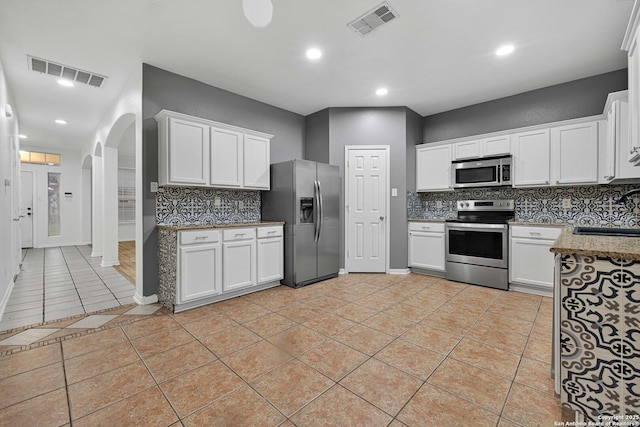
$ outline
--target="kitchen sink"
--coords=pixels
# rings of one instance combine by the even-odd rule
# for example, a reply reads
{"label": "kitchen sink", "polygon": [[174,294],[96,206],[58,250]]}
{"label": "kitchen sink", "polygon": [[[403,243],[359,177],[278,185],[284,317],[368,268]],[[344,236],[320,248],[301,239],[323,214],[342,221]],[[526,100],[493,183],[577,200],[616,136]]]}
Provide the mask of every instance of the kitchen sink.
{"label": "kitchen sink", "polygon": [[613,236],[640,237],[640,229],[618,228],[612,228],[590,227],[575,227],[572,234],[583,235],[590,235]]}

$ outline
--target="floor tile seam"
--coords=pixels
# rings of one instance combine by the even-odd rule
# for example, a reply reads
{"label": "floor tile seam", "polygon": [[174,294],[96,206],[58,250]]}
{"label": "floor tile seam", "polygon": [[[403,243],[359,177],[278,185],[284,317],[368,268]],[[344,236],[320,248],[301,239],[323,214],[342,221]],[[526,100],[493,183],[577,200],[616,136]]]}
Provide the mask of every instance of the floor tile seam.
{"label": "floor tile seam", "polygon": [[[4,411],[7,409],[17,405],[22,404],[29,401],[34,399],[39,398],[53,392],[55,392],[63,389],[67,387],[63,386],[62,386],[56,388],[41,392],[32,396],[23,399],[15,402],[3,407],[1,403],[0,404],[0,411]],[[70,420],[70,415],[69,418]]]}
{"label": "floor tile seam", "polygon": [[63,372],[63,376],[65,385],[65,394],[67,405],[67,419],[71,425],[71,407],[69,391],[69,383],[67,377],[65,359],[64,354],[64,350],[61,342],[58,343],[59,347],[60,353]]}
{"label": "floor tile seam", "polygon": [[16,373],[14,373],[3,378],[0,378],[0,381],[17,376],[18,375],[34,371],[34,370],[46,367],[59,363],[63,362],[63,359],[59,360],[57,360],[46,364],[33,367],[31,367],[28,369],[24,371]]}
{"label": "floor tile seam", "polygon": [[[502,378],[512,381],[514,380],[524,353],[515,353],[498,348],[485,343],[482,343],[476,340],[469,338],[465,334],[451,350],[447,355],[447,358],[451,358],[457,362],[464,363]],[[493,348],[497,350],[504,351],[511,354],[519,357],[518,363],[515,370],[514,369],[513,378],[510,378],[503,375],[497,374],[486,369],[469,363],[459,359],[453,354],[454,351],[460,344],[465,338],[467,338],[473,341]]]}
{"label": "floor tile seam", "polygon": [[[66,376],[66,369],[65,372],[65,380],[67,384],[67,387],[71,386],[90,380],[99,376],[105,374],[112,372],[118,369],[126,367],[134,364],[142,360],[139,354],[135,353],[138,359],[128,363],[114,367],[110,367],[106,370],[96,374],[92,374],[91,376],[73,382],[69,382],[69,380]],[[114,345],[124,344],[123,342],[110,346],[108,346],[101,349],[86,353],[66,359],[64,359],[65,365],[66,367],[66,362],[68,362],[90,354],[95,353],[98,351],[107,349],[116,346]]]}
{"label": "floor tile seam", "polygon": [[523,355],[525,350],[526,350],[526,344],[529,340],[526,341],[522,351],[520,352],[515,352],[511,350],[507,350],[491,343],[485,342],[482,341],[476,338],[474,338],[466,334],[463,336],[463,340],[465,338],[472,341],[491,347],[498,350],[507,352],[516,355],[521,356]]}
{"label": "floor tile seam", "polygon": [[524,351],[523,349],[523,353],[520,356],[518,363],[513,375],[513,378],[510,385],[505,399],[501,408],[499,416],[502,417],[504,416],[504,412],[515,382],[515,379],[519,370],[523,357]]}
{"label": "floor tile seam", "polygon": [[312,351],[313,349],[304,352],[299,355],[294,357],[295,359],[304,364],[315,371],[328,378],[332,381],[337,384],[358,368],[368,361],[373,357],[359,351],[343,343],[337,342],[348,347],[352,350],[367,357],[366,359],[359,363],[342,376],[338,380],[334,380],[318,370],[318,369],[301,359],[301,357],[308,353]]}
{"label": "floor tile seam", "polygon": [[[86,309],[85,311],[84,306],[82,303],[82,299],[79,293],[77,288],[76,283],[73,279],[73,277],[70,278],[74,285],[74,288],[82,306],[83,311],[86,313]],[[62,252],[62,256],[66,266],[68,272],[71,277],[71,273],[68,263],[64,254],[64,252],[60,251]],[[44,300],[44,310],[46,314],[46,305],[47,307],[46,301],[46,297]]]}
{"label": "floor tile seam", "polygon": [[[92,271],[97,275],[100,281],[101,281],[105,288],[107,288],[115,299],[118,300],[114,293],[113,292],[107,285],[102,278],[95,269],[92,264],[89,263],[84,254],[79,250],[77,246],[74,246],[74,247],[82,257],[86,263],[90,266]],[[77,291],[77,288],[76,281],[72,279]],[[78,294],[81,300],[84,309],[84,302],[82,302],[82,299],[78,291]],[[116,271],[117,272],[118,271],[114,269],[114,271]],[[66,263],[66,259],[65,257],[65,261]],[[120,274],[119,271],[118,274]]]}
{"label": "floor tile seam", "polygon": [[[502,411],[499,413],[496,412],[478,404],[463,396],[457,394],[449,390],[443,388],[437,385],[430,383],[429,384],[427,380],[428,385],[457,398],[463,400],[477,408],[490,413],[497,417],[496,426],[500,420]],[[505,405],[509,395],[510,389],[505,398],[503,405]]]}

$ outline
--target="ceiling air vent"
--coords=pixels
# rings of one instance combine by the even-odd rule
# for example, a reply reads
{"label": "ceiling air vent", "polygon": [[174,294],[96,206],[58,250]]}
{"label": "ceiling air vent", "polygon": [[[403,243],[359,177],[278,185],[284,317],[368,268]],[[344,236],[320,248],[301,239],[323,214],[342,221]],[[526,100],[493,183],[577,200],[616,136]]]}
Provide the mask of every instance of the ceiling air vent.
{"label": "ceiling air vent", "polygon": [[28,56],[28,65],[30,70],[43,74],[51,75],[60,78],[62,78],[96,87],[102,87],[107,77],[102,75],[64,65],[47,60]]}
{"label": "ceiling air vent", "polygon": [[391,21],[398,17],[398,15],[387,2],[384,2],[362,16],[349,23],[347,26],[363,37],[370,33],[382,25]]}

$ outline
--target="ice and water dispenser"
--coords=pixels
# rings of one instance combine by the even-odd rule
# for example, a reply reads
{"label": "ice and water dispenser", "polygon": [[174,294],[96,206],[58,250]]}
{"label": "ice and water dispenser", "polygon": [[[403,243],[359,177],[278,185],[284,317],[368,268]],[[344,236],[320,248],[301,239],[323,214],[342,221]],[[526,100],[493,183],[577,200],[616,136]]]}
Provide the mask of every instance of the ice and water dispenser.
{"label": "ice and water dispenser", "polygon": [[313,212],[314,208],[313,197],[304,197],[300,199],[300,223],[314,223],[314,217]]}

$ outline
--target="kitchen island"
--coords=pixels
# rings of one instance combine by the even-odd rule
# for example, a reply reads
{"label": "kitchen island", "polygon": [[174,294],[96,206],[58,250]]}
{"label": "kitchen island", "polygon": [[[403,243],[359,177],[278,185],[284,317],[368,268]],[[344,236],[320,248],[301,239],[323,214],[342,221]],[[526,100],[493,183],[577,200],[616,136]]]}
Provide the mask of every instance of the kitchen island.
{"label": "kitchen island", "polygon": [[574,235],[572,228],[566,227],[553,245],[551,251],[556,253],[556,286],[554,300],[554,363],[556,375],[556,392],[560,394],[562,405],[580,413],[588,420],[599,423],[608,416],[621,417],[617,421],[630,423],[618,425],[639,425],[640,419],[640,238],[606,236]]}

